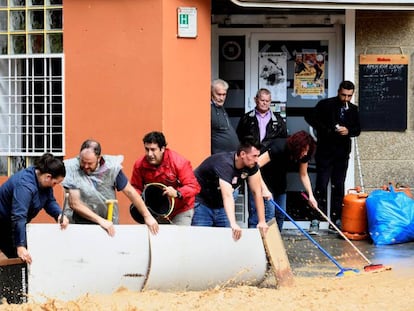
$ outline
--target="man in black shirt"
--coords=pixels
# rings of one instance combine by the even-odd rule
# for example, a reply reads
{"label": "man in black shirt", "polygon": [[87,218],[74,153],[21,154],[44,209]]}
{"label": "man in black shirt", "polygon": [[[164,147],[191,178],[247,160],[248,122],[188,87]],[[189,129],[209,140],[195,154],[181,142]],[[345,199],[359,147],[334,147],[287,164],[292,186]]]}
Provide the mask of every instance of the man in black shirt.
{"label": "man in black shirt", "polygon": [[231,227],[234,240],[240,239],[242,231],[236,221],[235,214],[235,204],[233,192],[241,186],[247,180],[256,204],[258,219],[257,228],[264,230],[266,232],[268,227],[265,220],[261,183],[262,181],[259,169],[257,164],[260,151],[260,144],[253,137],[249,136],[243,139],[237,151],[220,153],[212,155],[203,161],[195,171],[195,175],[201,187],[200,193],[196,197],[195,210],[191,225],[200,226]]}

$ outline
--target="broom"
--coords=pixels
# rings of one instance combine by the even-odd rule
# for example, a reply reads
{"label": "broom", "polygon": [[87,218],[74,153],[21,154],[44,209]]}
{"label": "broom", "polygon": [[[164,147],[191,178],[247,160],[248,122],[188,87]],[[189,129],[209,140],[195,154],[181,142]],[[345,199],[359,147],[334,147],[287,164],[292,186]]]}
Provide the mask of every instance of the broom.
{"label": "broom", "polygon": [[293,220],[294,219],[272,199],[268,200],[286,217],[296,226],[298,230],[308,238],[326,257],[340,269],[340,270],[336,275],[336,276],[341,277],[350,274],[355,274],[359,273],[359,269],[349,268],[345,268],[340,265],[338,261],[337,261],[317,242],[305,231],[301,227],[298,223]]}
{"label": "broom", "polygon": [[[340,234],[343,239],[347,241],[360,256],[366,261],[368,265],[364,266],[364,271],[367,272],[378,272],[393,269],[389,266],[385,266],[382,264],[373,264],[355,245],[355,244],[350,241],[348,237],[328,218],[326,214],[324,214],[317,206],[313,208],[318,211],[329,224]],[[306,193],[302,192],[301,193],[302,197],[307,201],[309,201],[309,199]]]}

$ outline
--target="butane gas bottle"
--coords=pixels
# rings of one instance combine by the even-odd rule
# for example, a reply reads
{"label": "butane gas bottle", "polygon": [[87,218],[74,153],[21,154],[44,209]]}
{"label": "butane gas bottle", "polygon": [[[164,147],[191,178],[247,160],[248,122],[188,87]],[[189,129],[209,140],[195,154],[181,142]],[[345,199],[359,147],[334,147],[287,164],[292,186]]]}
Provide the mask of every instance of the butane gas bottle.
{"label": "butane gas bottle", "polygon": [[361,188],[357,187],[349,190],[348,189],[348,193],[344,196],[341,223],[341,230],[349,239],[354,240],[362,240],[368,238],[368,226],[366,209],[365,202],[368,194],[361,192]]}

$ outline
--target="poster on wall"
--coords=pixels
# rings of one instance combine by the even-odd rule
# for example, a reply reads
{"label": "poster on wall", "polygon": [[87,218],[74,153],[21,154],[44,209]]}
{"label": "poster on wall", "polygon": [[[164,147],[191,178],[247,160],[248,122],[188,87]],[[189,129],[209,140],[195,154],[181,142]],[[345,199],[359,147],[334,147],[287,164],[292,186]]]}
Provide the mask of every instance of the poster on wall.
{"label": "poster on wall", "polygon": [[323,95],[325,87],[324,85],[325,77],[325,54],[316,52],[305,52],[301,53],[297,53],[295,57],[294,74],[294,93],[297,95]]}
{"label": "poster on wall", "polygon": [[263,52],[259,54],[259,58],[258,62],[259,68],[259,88],[264,88],[268,89],[271,93],[272,101],[281,102],[287,102],[287,81],[286,77],[287,67],[287,58],[286,53],[278,52]]}
{"label": "poster on wall", "polygon": [[286,121],[286,103],[271,103],[270,108],[273,112],[277,112],[280,113],[281,117],[283,117]]}

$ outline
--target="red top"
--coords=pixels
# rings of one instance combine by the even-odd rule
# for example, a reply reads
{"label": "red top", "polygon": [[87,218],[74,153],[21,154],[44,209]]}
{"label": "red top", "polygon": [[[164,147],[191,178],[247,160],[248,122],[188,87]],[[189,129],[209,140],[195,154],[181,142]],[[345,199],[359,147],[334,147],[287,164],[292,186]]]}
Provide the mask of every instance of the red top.
{"label": "red top", "polygon": [[133,168],[131,182],[132,186],[141,194],[146,184],[155,182],[164,184],[164,185],[173,187],[182,194],[182,199],[175,198],[174,209],[169,217],[173,218],[178,214],[194,208],[195,196],[200,192],[200,186],[195,176],[190,162],[182,156],[166,147],[161,164],[159,166],[155,166],[149,163],[144,156],[136,161]]}

